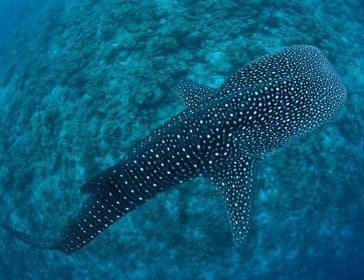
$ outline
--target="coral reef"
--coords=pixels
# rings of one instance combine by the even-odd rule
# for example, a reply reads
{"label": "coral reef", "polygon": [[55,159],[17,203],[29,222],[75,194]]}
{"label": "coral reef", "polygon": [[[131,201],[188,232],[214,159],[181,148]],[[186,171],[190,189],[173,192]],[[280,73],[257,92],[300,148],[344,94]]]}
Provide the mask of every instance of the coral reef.
{"label": "coral reef", "polygon": [[4,232],[0,230],[0,274],[5,279],[312,279],[357,279],[364,276],[362,265],[364,258],[364,176],[362,171],[364,164],[364,102],[362,90],[364,86],[364,36],[362,31],[364,22],[364,8],[359,0],[341,1],[271,1],[261,0],[237,1],[167,1],[163,0],[127,1],[68,0],[64,1],[45,1],[26,22],[18,22],[1,43],[0,74],[0,194],[2,221],[21,230],[47,237],[54,235],[84,199],[78,189],[88,178],[118,161],[129,147],[165,121],[184,109],[174,90],[176,84],[186,80],[217,87],[228,77],[251,60],[269,52],[294,44],[312,44],[322,49],[335,66],[348,89],[349,97],[345,110],[335,121],[308,135],[262,163],[256,196],[254,228],[244,249],[234,248],[223,203],[213,185],[202,179],[198,179],[166,192],[125,217],[85,248],[72,256],[37,250],[23,245]]}

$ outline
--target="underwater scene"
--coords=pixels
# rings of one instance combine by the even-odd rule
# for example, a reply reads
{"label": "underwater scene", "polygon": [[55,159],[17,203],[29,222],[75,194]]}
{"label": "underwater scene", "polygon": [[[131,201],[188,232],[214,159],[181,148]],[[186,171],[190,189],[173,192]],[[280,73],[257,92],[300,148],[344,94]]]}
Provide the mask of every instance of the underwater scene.
{"label": "underwater scene", "polygon": [[103,0],[0,0],[0,279],[196,279],[200,280],[227,279],[364,279],[364,4],[361,0],[338,1],[297,0],[287,1],[250,0],[203,1],[177,0],[149,0],[143,1]]}

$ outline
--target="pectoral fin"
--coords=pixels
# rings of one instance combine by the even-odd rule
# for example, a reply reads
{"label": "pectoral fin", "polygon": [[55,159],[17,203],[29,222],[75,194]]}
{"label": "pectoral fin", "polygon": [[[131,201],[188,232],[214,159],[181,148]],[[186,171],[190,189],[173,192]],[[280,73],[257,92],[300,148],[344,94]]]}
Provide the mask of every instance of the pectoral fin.
{"label": "pectoral fin", "polygon": [[235,245],[238,246],[242,246],[246,239],[252,223],[254,191],[255,173],[255,160],[247,157],[243,157],[238,160],[229,160],[224,164],[219,165],[224,167],[211,174],[211,179],[216,185],[224,199],[230,223]]}
{"label": "pectoral fin", "polygon": [[192,109],[197,107],[204,103],[209,97],[213,97],[217,94],[217,90],[206,86],[194,83],[183,83],[178,85],[176,89],[177,89],[179,96],[182,101],[187,107]]}

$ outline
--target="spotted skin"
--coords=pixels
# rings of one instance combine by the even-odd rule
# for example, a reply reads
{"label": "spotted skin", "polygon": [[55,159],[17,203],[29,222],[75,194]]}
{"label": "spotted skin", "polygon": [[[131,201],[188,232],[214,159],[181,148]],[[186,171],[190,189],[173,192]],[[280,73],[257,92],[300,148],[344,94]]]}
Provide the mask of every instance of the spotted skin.
{"label": "spotted skin", "polygon": [[44,249],[57,249],[70,254],[80,249],[119,219],[163,190],[200,176],[204,177],[216,185],[225,202],[235,244],[240,247],[247,238],[252,219],[255,175],[257,161],[266,157],[296,138],[314,129],[337,114],[346,99],[346,91],[335,71],[320,50],[311,46],[292,46],[254,61],[238,72],[217,89],[195,84],[182,84],[178,86],[179,95],[186,105],[186,110],[176,116],[153,132],[139,144],[130,150],[121,162],[91,179],[80,189],[89,196],[72,222],[66,225],[57,239],[52,241],[40,241],[5,225],[2,226],[16,237],[29,244]]}
{"label": "spotted skin", "polygon": [[179,84],[176,89],[179,93],[180,98],[184,104],[190,108],[191,109],[195,109],[202,105],[207,99],[211,97],[212,99],[216,94],[216,89],[211,88],[203,85],[192,83],[182,83],[184,84]]}

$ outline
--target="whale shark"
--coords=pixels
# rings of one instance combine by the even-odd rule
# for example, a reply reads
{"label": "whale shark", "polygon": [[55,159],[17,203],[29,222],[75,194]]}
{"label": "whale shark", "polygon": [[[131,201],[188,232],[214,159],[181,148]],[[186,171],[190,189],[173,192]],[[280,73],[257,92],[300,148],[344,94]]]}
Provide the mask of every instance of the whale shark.
{"label": "whale shark", "polygon": [[254,195],[256,184],[257,163],[299,137],[311,131],[336,116],[346,101],[347,92],[338,75],[322,51],[312,45],[295,45],[258,58],[240,70],[218,88],[211,88],[203,85],[191,83],[182,83],[177,88],[178,94],[187,108],[156,129],[151,134],[129,150],[118,163],[92,178],[81,187],[81,191],[88,196],[72,220],[68,222],[54,239],[46,240],[19,231],[6,224],[0,225],[15,237],[28,244],[41,249],[59,250],[65,253],[70,254],[84,247],[114,223],[161,192],[172,187],[197,177],[202,177],[214,184],[223,198],[235,245],[242,246],[246,241],[252,224]]}

